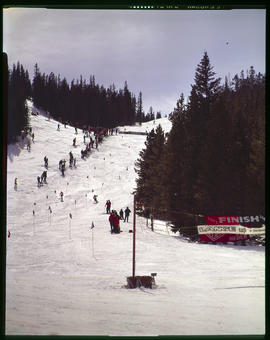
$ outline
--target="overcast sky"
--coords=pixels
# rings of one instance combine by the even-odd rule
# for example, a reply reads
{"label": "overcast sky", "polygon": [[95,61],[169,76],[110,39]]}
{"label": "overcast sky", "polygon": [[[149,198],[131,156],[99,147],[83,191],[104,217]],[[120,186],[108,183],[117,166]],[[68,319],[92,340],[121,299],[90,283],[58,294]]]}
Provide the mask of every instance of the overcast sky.
{"label": "overcast sky", "polygon": [[97,83],[106,87],[114,83],[117,89],[123,88],[126,79],[130,91],[138,97],[139,91],[142,91],[143,107],[146,114],[152,105],[154,112],[161,111],[162,115],[169,114],[173,109],[181,93],[188,97],[194,80],[195,70],[206,50],[217,77],[221,77],[223,82],[226,75],[231,77],[254,66],[256,72],[265,73],[265,65],[266,13],[265,9],[221,10],[217,11],[187,10],[144,10],[69,10],[33,8],[10,8],[3,11],[3,49],[8,55],[9,68],[18,61],[28,70],[31,78],[33,77],[34,63],[38,63],[41,73],[49,74],[51,72],[64,78],[70,83],[72,79],[79,79],[80,75],[89,82],[89,76],[94,75]]}

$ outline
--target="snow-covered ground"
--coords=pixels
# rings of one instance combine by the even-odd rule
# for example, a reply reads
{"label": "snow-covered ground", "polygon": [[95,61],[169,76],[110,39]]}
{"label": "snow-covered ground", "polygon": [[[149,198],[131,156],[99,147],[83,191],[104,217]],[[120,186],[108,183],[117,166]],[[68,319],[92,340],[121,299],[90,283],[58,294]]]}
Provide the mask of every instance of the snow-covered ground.
{"label": "snow-covered ground", "polygon": [[[57,132],[57,121],[47,119],[45,115],[31,116],[31,124],[35,137],[30,153],[21,141],[8,147],[7,208],[7,229],[10,233],[7,243],[6,321],[6,335],[44,335],[48,334],[67,335],[114,335],[118,336],[236,334],[263,334],[265,330],[265,256],[264,247],[194,244],[172,235],[162,225],[153,232],[146,225],[146,220],[137,216],[136,243],[136,275],[149,275],[153,272],[157,272],[155,289],[138,288],[125,289],[126,277],[132,275],[132,250],[133,234],[128,231],[133,228],[133,212],[128,223],[120,222],[122,234],[111,234],[105,207],[106,200],[111,199],[113,209],[118,210],[127,206],[133,211],[133,193],[135,186],[134,164],[147,136],[121,134],[110,136],[83,161],[80,157],[80,150],[85,148],[82,130],[76,136],[74,128],[62,125]],[[121,127],[128,130],[149,131],[160,123],[166,132],[170,130],[171,124],[166,117],[134,127]],[[77,169],[66,168],[65,178],[61,176],[58,166],[59,160],[65,158],[68,162],[70,150],[77,159]],[[45,170],[43,158],[47,155],[49,163],[47,184],[38,189],[36,179]],[[17,176],[19,186],[14,191],[14,180]],[[64,202],[60,202],[60,191],[64,191]],[[73,137],[77,137],[77,147],[72,146]],[[98,204],[93,201],[93,194],[98,194]],[[92,221],[95,227],[91,229]]]}

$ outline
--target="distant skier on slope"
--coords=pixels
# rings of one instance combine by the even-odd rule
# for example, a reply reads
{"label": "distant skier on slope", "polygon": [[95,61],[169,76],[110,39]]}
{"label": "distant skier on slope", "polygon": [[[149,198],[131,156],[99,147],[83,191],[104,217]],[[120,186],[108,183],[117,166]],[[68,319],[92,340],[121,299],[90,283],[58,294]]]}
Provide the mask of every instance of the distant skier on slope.
{"label": "distant skier on slope", "polygon": [[69,166],[72,167],[73,163],[73,158],[74,158],[72,153],[70,150],[69,154],[69,158],[70,156],[69,161]]}
{"label": "distant skier on slope", "polygon": [[62,176],[64,177],[65,167],[65,162],[62,162],[61,169]]}
{"label": "distant skier on slope", "polygon": [[127,221],[128,223],[128,219],[131,211],[128,207],[125,209],[125,215],[124,222],[126,222]]}
{"label": "distant skier on slope", "polygon": [[48,159],[46,155],[44,158],[44,164],[45,168],[49,169],[48,168]]}
{"label": "distant skier on slope", "polygon": [[93,198],[95,203],[98,203],[97,199],[97,195],[94,195]]}
{"label": "distant skier on slope", "polygon": [[40,176],[37,176],[37,186],[40,187],[41,185],[41,181]]}
{"label": "distant skier on slope", "polygon": [[111,229],[111,233],[115,232],[114,231],[114,219],[113,210],[110,214],[109,219]]}
{"label": "distant skier on slope", "polygon": [[106,207],[106,213],[109,214],[111,209],[111,201],[109,200],[108,199],[105,205]]}
{"label": "distant skier on slope", "polygon": [[41,176],[41,181],[42,183],[46,183],[47,185],[47,171],[43,171],[42,175]]}

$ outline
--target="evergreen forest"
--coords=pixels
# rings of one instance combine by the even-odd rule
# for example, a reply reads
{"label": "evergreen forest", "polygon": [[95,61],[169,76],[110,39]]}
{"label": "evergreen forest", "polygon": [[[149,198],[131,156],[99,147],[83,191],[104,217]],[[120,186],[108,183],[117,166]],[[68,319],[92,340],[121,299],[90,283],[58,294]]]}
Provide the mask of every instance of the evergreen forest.
{"label": "evergreen forest", "polygon": [[264,214],[265,205],[265,78],[261,73],[257,74],[252,66],[246,73],[242,72],[231,80],[226,77],[225,84],[221,86],[221,79],[216,77],[206,51],[195,71],[194,83],[191,87],[190,95],[186,103],[183,93],[179,98],[174,109],[169,118],[173,124],[171,130],[166,136],[160,125],[148,134],[145,145],[136,162],[137,182],[136,194],[139,203],[138,210],[147,217],[151,214],[155,218],[171,221],[175,230],[179,230],[190,237],[197,235],[195,226],[199,224],[206,224],[203,216]]}
{"label": "evergreen forest", "polygon": [[53,118],[61,122],[65,122],[80,128],[95,127],[100,127],[111,128],[123,125],[132,125],[136,122],[142,123],[157,118],[162,117],[160,111],[155,114],[152,107],[149,108],[149,112],[145,113],[143,109],[142,92],[139,93],[138,98],[128,89],[128,85],[126,80],[123,89],[117,90],[114,84],[111,85],[106,89],[95,82],[95,76],[91,75],[88,82],[80,76],[80,79],[72,80],[70,85],[65,78],[61,79],[60,75],[57,76],[52,72],[48,75],[41,73],[37,63],[34,65],[34,75],[31,83],[28,72],[18,61],[17,65],[13,64],[12,70],[8,70],[8,142],[14,142],[21,132],[29,126],[27,110],[25,100],[31,98],[36,107],[44,110]]}

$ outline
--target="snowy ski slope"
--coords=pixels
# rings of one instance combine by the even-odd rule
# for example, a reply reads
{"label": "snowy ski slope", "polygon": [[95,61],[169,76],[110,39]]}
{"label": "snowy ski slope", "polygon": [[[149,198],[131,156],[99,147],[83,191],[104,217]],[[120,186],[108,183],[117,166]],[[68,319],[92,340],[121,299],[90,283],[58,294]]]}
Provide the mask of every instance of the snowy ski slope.
{"label": "snowy ski slope", "polygon": [[[147,227],[145,219],[137,217],[136,260],[136,275],[148,275],[152,272],[156,272],[157,289],[125,289],[126,277],[132,275],[132,234],[127,231],[132,228],[133,214],[133,192],[135,185],[134,163],[144,145],[146,136],[120,134],[107,137],[84,161],[80,157],[80,150],[85,148],[81,129],[76,136],[74,128],[62,125],[57,132],[57,122],[41,114],[31,117],[31,124],[35,137],[30,153],[21,141],[8,147],[7,208],[7,231],[11,232],[7,240],[6,335],[88,335],[143,336],[150,335],[263,334],[265,330],[265,290],[264,285],[265,255],[263,247],[193,244],[166,232],[153,232]],[[123,233],[111,235],[105,204],[110,198],[113,209],[119,210],[128,206],[132,211],[129,223],[119,222]],[[145,123],[141,126],[125,127],[128,131],[149,131],[160,123],[166,132],[170,130],[171,124],[165,117],[154,122]],[[43,158],[48,157],[48,183],[38,189],[36,178],[45,170]],[[71,150],[77,159],[77,169],[68,168],[68,154]],[[67,159],[67,172],[63,178],[58,168],[59,159]],[[98,205],[93,202],[93,194],[98,194]],[[14,191],[14,180],[17,176],[19,186]],[[60,191],[64,191],[64,202],[60,202]],[[77,137],[77,147],[72,146],[73,137]],[[91,229],[92,221],[95,227]]]}

